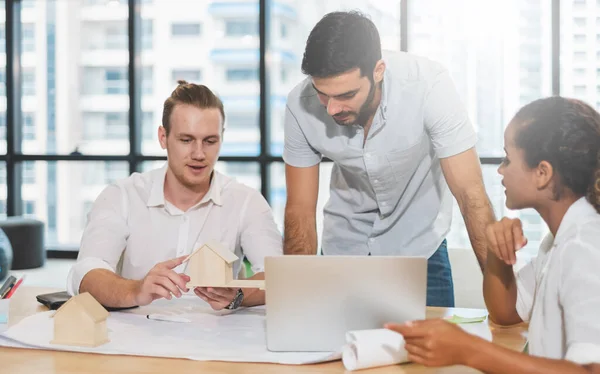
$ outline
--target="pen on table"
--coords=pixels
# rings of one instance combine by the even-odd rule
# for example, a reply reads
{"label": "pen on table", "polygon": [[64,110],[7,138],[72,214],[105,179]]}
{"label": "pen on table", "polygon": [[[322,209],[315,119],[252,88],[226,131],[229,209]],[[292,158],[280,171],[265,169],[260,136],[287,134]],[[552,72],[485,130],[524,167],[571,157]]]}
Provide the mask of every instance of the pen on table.
{"label": "pen on table", "polygon": [[4,299],[9,290],[13,287],[17,280],[13,275],[9,276],[0,289],[0,299]]}
{"label": "pen on table", "polygon": [[182,317],[166,315],[156,314],[149,314],[145,316],[147,319],[154,320],[162,321],[175,322],[184,323],[191,322],[191,320]]}
{"label": "pen on table", "polygon": [[22,284],[25,278],[25,275],[23,275],[14,285],[8,292],[5,297],[5,299],[9,299],[16,291],[18,287]]}

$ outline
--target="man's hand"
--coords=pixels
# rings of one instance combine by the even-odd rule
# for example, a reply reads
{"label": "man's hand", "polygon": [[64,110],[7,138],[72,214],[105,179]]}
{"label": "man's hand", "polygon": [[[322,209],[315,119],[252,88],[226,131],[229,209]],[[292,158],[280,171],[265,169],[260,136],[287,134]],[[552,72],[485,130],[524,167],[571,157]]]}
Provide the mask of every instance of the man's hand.
{"label": "man's hand", "polygon": [[135,291],[135,298],[136,304],[141,306],[150,304],[154,300],[161,298],[171,299],[174,294],[178,299],[182,295],[181,291],[186,292],[188,291],[186,284],[190,279],[188,275],[176,273],[173,269],[180,265],[188,256],[182,256],[177,258],[160,263],[154,266],[142,280],[138,281]]}
{"label": "man's hand", "polygon": [[215,310],[221,310],[228,306],[234,299],[237,293],[238,288],[210,287],[196,287],[193,292],[199,297],[208,303]]}
{"label": "man's hand", "polygon": [[498,258],[508,265],[514,265],[516,262],[516,252],[522,248],[527,244],[527,240],[523,233],[522,224],[518,218],[512,219],[505,217],[499,221],[488,225],[486,229],[486,236],[488,249],[494,253]]}
{"label": "man's hand", "polygon": [[477,343],[476,338],[463,331],[460,327],[440,319],[432,320],[413,321],[403,324],[386,324],[385,327],[401,334],[405,341],[405,348],[408,353],[408,359],[414,362],[427,366],[438,366],[465,365],[467,356],[473,353],[468,348],[473,342]]}

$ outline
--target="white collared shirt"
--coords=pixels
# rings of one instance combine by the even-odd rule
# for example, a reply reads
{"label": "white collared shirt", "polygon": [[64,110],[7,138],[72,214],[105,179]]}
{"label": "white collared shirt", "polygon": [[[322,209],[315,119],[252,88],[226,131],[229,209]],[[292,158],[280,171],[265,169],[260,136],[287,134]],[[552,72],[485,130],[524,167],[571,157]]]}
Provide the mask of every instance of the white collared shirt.
{"label": "white collared shirt", "polygon": [[[77,294],[83,277],[92,269],[100,268],[112,271],[127,279],[142,279],[152,267],[161,262],[191,253],[196,248],[209,241],[217,241],[240,258],[233,265],[234,279],[238,276],[244,255],[251,262],[254,273],[264,271],[264,257],[282,255],[282,237],[274,221],[271,209],[265,199],[259,192],[215,171],[209,191],[199,203],[184,212],[164,199],[164,182],[167,169],[166,165],[162,168],[143,173],[136,173],[107,187],[97,198],[88,217],[88,222],[83,234],[77,262],[72,268],[67,279],[67,291],[73,295]],[[184,272],[185,263],[174,270]]]}
{"label": "white collared shirt", "polygon": [[570,207],[563,218],[555,238],[550,234],[543,240],[537,257],[517,273],[517,312],[524,321],[529,323],[529,354],[554,359],[565,359],[581,364],[600,363],[600,215],[585,198],[581,198]]}

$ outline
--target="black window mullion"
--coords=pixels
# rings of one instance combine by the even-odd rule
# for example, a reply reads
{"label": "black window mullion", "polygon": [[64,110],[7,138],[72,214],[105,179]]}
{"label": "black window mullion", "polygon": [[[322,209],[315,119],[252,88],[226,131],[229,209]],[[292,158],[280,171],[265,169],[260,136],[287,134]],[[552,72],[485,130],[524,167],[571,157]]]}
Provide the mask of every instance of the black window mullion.
{"label": "black window mullion", "polygon": [[259,121],[260,141],[260,155],[259,160],[260,164],[261,192],[267,201],[270,201],[270,193],[269,168],[270,164],[269,157],[270,152],[268,148],[269,138],[268,114],[269,106],[270,88],[268,82],[266,59],[266,55],[269,29],[270,9],[270,0],[259,0],[259,38],[260,42],[259,51],[260,56],[259,61],[260,101]]}
{"label": "black window mullion", "polygon": [[141,39],[141,4],[140,0],[129,0],[128,5],[129,9],[128,26],[128,40],[129,62],[128,68],[129,86],[129,136],[130,150],[128,159],[129,163],[130,174],[136,171],[141,160],[141,121],[142,117],[141,102],[141,85],[142,79],[141,46],[139,42]]}
{"label": "black window mullion", "polygon": [[6,130],[7,152],[6,165],[7,179],[7,216],[13,216],[22,215],[22,198],[21,194],[22,176],[21,168],[14,156],[21,154],[22,127],[21,122],[22,115],[21,104],[22,93],[21,54],[21,0],[5,1],[6,28],[5,32],[6,38],[6,101],[7,105],[6,112]]}

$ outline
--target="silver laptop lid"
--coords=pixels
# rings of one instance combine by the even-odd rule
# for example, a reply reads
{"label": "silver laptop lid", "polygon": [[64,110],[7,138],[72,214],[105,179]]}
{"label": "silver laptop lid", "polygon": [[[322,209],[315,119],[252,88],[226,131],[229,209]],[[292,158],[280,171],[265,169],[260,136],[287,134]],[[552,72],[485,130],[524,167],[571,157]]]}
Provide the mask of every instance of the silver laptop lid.
{"label": "silver laptop lid", "polygon": [[425,318],[426,301],[427,259],[419,257],[335,256],[282,256],[265,258],[267,348],[272,351],[339,351],[345,343],[345,332],[355,330],[381,328],[388,322],[401,322]]}

